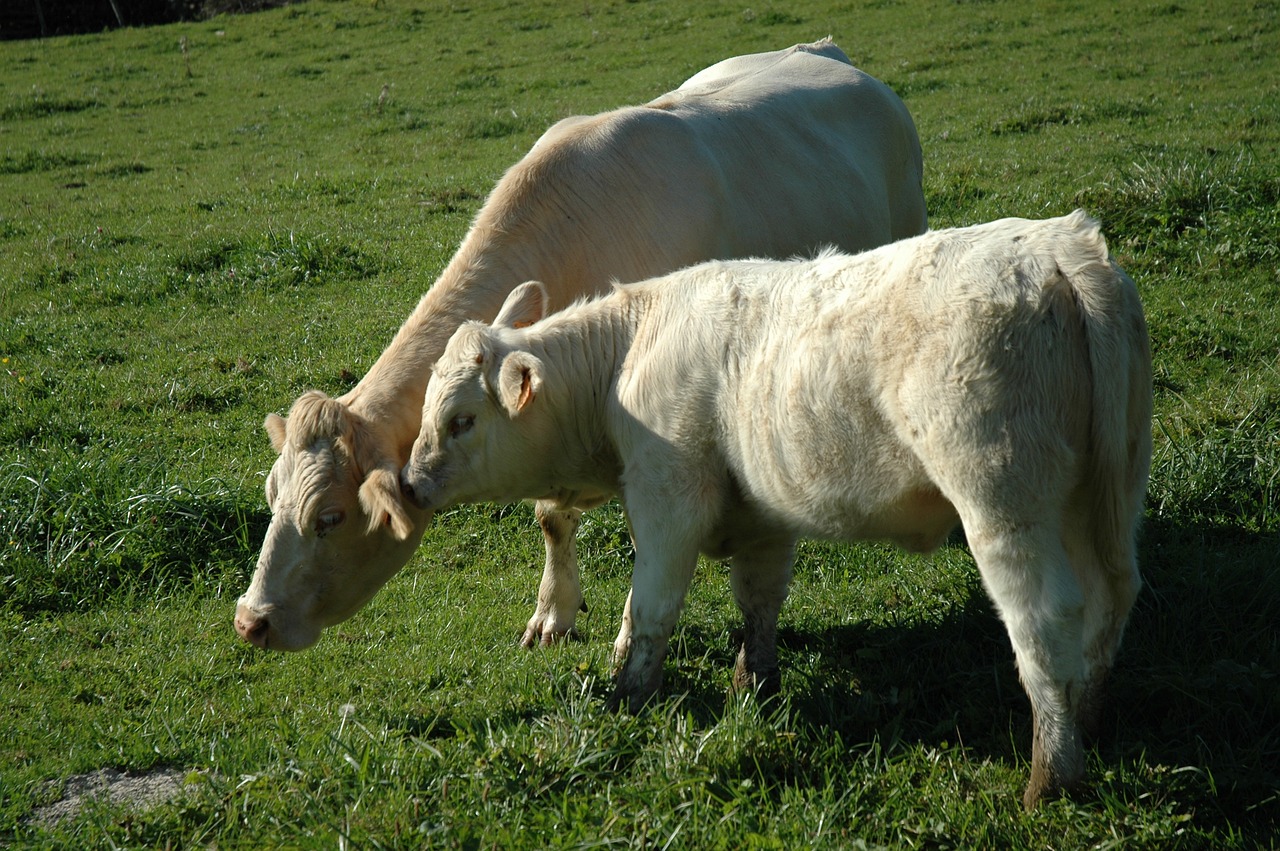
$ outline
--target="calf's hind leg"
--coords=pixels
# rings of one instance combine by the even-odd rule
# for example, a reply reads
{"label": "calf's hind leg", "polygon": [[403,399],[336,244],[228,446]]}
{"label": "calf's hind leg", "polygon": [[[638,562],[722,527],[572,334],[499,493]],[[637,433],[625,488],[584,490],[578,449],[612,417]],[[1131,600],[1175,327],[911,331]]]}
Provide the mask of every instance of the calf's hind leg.
{"label": "calf's hind leg", "polygon": [[1080,720],[1083,734],[1088,739],[1096,739],[1100,733],[1102,709],[1105,701],[1105,684],[1113,663],[1129,615],[1142,584],[1137,564],[1133,536],[1114,542],[1095,542],[1092,530],[1084,522],[1067,531],[1066,544],[1071,561],[1083,590],[1085,603],[1082,641],[1085,669],[1085,682],[1081,699]]}
{"label": "calf's hind leg", "polygon": [[781,684],[777,653],[777,624],[780,611],[788,592],[795,552],[794,539],[770,543],[754,543],[732,558],[730,578],[735,598],[744,618],[743,640],[737,657],[733,680],[736,689],[754,689],[762,698],[778,693]]}
{"label": "calf's hind leg", "polygon": [[1085,597],[1064,549],[1057,522],[1010,520],[992,523],[966,519],[966,534],[986,588],[998,608],[1014,648],[1020,677],[1033,707],[1032,775],[1023,797],[1024,806],[1031,810],[1044,798],[1075,787],[1084,777],[1084,760],[1080,727],[1080,708],[1087,677],[1082,650]]}
{"label": "calf's hind leg", "polygon": [[[683,606],[698,556],[698,533],[701,519],[696,505],[685,510],[676,509],[661,517],[650,516],[650,512],[629,512],[636,548],[636,557],[628,606],[629,618],[624,615],[624,632],[628,636],[624,650],[626,657],[618,674],[616,689],[609,703],[611,708],[626,708],[636,712],[660,691],[663,678],[663,667],[670,637]],[[636,499],[635,503],[643,505],[662,504],[657,500]]]}

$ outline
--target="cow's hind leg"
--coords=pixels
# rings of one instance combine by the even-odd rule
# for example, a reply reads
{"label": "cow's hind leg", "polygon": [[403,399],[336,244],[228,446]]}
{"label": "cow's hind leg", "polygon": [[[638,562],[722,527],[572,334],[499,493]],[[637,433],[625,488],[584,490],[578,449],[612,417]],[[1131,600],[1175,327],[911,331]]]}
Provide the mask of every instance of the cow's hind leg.
{"label": "cow's hind leg", "polygon": [[546,549],[546,559],[534,614],[530,619],[520,642],[526,648],[550,644],[560,638],[573,635],[578,611],[586,609],[581,589],[576,550],[576,535],[582,512],[578,509],[560,510],[553,502],[538,502],[535,507],[535,514],[543,531]]}
{"label": "cow's hind leg", "polygon": [[1084,761],[1080,733],[1080,707],[1087,676],[1082,651],[1085,603],[1084,594],[1063,546],[1058,523],[1033,520],[988,522],[966,518],[966,533],[987,590],[997,606],[1013,644],[1020,677],[1032,704],[1034,726],[1031,777],[1024,795],[1024,806],[1030,810],[1043,798],[1070,789],[1084,778]]}
{"label": "cow's hind leg", "polygon": [[755,543],[733,557],[731,568],[731,583],[735,597],[744,618],[743,638],[737,657],[733,680],[734,688],[755,690],[762,698],[778,693],[781,684],[777,653],[777,624],[780,611],[788,592],[795,550],[794,539],[771,543]]}

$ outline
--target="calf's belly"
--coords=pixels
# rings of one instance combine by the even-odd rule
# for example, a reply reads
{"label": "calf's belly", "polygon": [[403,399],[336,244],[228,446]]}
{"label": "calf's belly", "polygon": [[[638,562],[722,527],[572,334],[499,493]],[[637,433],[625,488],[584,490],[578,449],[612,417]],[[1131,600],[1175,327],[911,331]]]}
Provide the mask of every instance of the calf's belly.
{"label": "calf's belly", "polygon": [[865,500],[832,498],[818,503],[810,502],[805,513],[792,513],[790,524],[800,536],[844,541],[882,540],[891,542],[910,552],[929,552],[940,546],[960,521],[953,505],[934,487],[926,485],[907,488],[889,498],[869,503]]}

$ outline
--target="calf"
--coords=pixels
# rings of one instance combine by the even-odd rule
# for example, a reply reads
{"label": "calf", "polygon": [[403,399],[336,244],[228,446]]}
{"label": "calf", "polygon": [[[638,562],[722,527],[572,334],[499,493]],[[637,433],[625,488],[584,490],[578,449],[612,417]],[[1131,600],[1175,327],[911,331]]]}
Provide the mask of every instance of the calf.
{"label": "calf", "polygon": [[1033,759],[1025,806],[1080,782],[1084,771],[1081,731],[1096,722],[1098,698],[1140,584],[1134,545],[1150,463],[1152,387],[1148,336],[1135,285],[1111,260],[1097,224],[1080,212],[1047,221],[1008,219],[970,228],[938,231],[854,256],[829,253],[811,261],[712,262],[615,291],[541,320],[546,298],[537,282],[514,290],[493,325],[467,323],[450,339],[426,392],[422,429],[401,478],[408,496],[428,512],[459,502],[535,498],[575,507],[620,494],[637,544],[630,619],[615,648],[624,660],[613,701],[636,709],[658,692],[667,645],[699,553],[732,558],[731,583],[746,623],[734,682],[774,690],[780,681],[774,636],[798,537],[891,540],[915,551],[933,550],[961,523],[982,578],[1007,628],[1034,715]]}

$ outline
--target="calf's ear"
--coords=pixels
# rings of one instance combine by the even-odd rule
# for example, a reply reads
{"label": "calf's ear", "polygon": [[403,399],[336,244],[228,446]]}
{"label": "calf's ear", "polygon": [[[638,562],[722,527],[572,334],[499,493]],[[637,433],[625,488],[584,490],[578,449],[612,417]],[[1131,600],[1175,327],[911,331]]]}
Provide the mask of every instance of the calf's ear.
{"label": "calf's ear", "polygon": [[543,366],[537,358],[528,352],[520,351],[513,351],[504,358],[500,366],[498,388],[498,395],[509,416],[513,419],[526,411],[541,391],[542,385]]}
{"label": "calf's ear", "polygon": [[264,427],[268,434],[269,439],[274,450],[279,454],[284,446],[286,434],[286,419],[273,412],[268,414],[264,422]]}
{"label": "calf's ear", "polygon": [[414,525],[404,509],[397,472],[387,467],[378,467],[370,472],[360,486],[358,493],[359,502],[369,518],[368,533],[373,534],[383,527],[388,527],[397,541],[405,541],[412,533]]}
{"label": "calf's ear", "polygon": [[508,296],[494,321],[493,326],[515,328],[524,327],[540,320],[547,312],[548,298],[544,285],[537,281],[527,281],[514,289]]}

